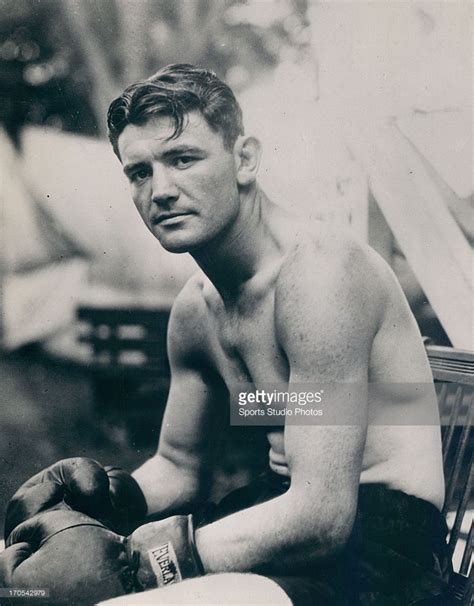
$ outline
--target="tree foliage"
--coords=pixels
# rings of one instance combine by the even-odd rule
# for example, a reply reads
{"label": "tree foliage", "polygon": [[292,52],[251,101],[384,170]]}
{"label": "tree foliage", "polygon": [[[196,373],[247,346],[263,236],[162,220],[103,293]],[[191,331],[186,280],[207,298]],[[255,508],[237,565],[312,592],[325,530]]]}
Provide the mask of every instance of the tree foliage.
{"label": "tree foliage", "polygon": [[148,75],[163,65],[173,62],[190,62],[211,67],[237,89],[244,87],[285,58],[297,59],[298,55],[307,51],[309,37],[306,19],[306,0],[276,0],[264,3],[247,0],[0,0],[0,87],[2,98],[1,120],[15,142],[24,123],[43,124],[87,134],[104,134],[105,111],[110,101],[125,85]]}

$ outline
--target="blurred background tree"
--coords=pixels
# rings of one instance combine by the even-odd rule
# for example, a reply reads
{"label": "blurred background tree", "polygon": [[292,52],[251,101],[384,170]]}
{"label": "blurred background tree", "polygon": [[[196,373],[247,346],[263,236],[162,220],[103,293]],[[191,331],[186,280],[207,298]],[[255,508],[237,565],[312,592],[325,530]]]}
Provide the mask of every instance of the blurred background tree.
{"label": "blurred background tree", "polygon": [[18,134],[24,124],[46,125],[69,131],[92,135],[105,135],[105,115],[109,102],[126,85],[155,71],[160,67],[176,60],[210,66],[238,91],[247,86],[266,70],[275,66],[283,59],[303,57],[309,52],[309,29],[307,19],[307,0],[278,0],[272,4],[271,10],[262,11],[258,3],[239,0],[99,0],[0,0],[0,83],[2,99],[1,121],[14,141],[19,142]]}

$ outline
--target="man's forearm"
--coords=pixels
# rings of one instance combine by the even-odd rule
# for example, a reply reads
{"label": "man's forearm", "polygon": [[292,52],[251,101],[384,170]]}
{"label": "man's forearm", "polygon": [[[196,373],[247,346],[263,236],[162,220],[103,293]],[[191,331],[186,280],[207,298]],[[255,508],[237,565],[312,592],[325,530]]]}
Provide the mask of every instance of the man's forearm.
{"label": "man's forearm", "polygon": [[[261,504],[231,515],[196,531],[196,544],[206,573],[232,571],[239,572],[254,571],[272,574],[295,572],[310,561],[332,557],[346,541],[352,522],[352,517],[343,511],[336,515],[338,520],[334,521],[334,510],[331,514],[314,504],[304,506],[301,498],[288,492],[283,495]],[[315,497],[313,503],[322,500]]]}
{"label": "man's forearm", "polygon": [[148,515],[159,513],[165,516],[181,513],[190,513],[202,497],[202,489],[198,480],[195,476],[176,466],[173,462],[159,454],[157,454],[142,465],[132,475],[140,486],[145,496],[148,508]]}

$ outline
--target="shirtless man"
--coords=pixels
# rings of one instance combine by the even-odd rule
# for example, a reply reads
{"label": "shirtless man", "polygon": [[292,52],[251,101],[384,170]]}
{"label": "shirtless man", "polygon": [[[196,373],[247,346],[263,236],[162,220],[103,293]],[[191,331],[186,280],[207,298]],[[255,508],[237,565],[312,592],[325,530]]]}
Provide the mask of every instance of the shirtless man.
{"label": "shirtless man", "polygon": [[[437,403],[420,334],[397,280],[385,262],[370,248],[324,224],[310,225],[290,215],[268,199],[257,183],[260,143],[244,132],[240,108],[230,90],[210,72],[182,64],[164,68],[148,80],[131,86],[111,106],[108,119],[110,140],[130,182],[133,201],[146,226],[168,252],[192,254],[199,268],[176,299],[169,323],[168,348],[172,380],[157,453],[133,473],[146,498],[148,513],[164,516],[193,511],[207,499],[218,437],[228,420],[229,393],[237,383],[270,384],[378,384],[377,397],[357,401],[360,422],[352,425],[291,424],[268,431],[270,471],[265,478],[228,496],[208,520],[195,531],[195,543],[206,576],[154,591],[153,603],[255,603],[261,591],[272,604],[410,604],[439,592],[445,528],[440,512],[444,493],[439,425],[406,425],[410,413],[422,409],[437,415]],[[341,418],[352,418],[351,402],[338,401]],[[398,390],[400,384],[425,384],[425,390]]]}

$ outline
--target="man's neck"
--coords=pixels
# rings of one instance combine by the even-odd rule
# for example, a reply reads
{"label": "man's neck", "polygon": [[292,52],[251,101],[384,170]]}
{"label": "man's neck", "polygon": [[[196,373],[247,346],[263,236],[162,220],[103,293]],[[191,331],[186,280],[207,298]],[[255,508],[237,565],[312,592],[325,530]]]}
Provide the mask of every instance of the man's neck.
{"label": "man's neck", "polygon": [[191,253],[198,264],[214,285],[224,300],[233,300],[238,296],[244,285],[257,273],[263,262],[268,245],[267,223],[265,209],[271,203],[259,188],[256,187],[250,191],[241,194],[241,202],[239,215],[227,232],[203,248]]}

